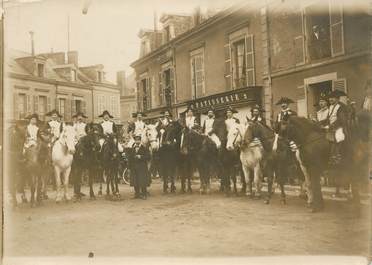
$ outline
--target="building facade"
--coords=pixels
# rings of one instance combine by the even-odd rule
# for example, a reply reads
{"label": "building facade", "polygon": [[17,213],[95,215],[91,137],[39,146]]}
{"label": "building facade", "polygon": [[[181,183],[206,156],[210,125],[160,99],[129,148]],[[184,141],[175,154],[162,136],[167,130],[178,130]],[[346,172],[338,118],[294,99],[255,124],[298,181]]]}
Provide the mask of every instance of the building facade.
{"label": "building facade", "polygon": [[23,119],[32,113],[38,113],[40,120],[46,120],[45,114],[53,109],[57,109],[63,117],[63,121],[70,121],[73,115],[78,112],[83,112],[88,116],[88,120],[97,122],[101,119],[97,117],[106,109],[112,113],[116,122],[120,123],[120,91],[118,86],[105,80],[104,76],[103,65],[98,65],[83,67],[79,67],[78,62],[78,52],[68,52],[66,55],[64,52],[33,55],[28,53],[11,50],[6,53],[5,97],[4,106],[5,113],[4,115],[9,121]]}
{"label": "building facade", "polygon": [[267,122],[272,121],[279,110],[274,103],[282,96],[290,97],[297,103],[292,106],[301,116],[311,116],[315,111],[314,106],[321,93],[334,89],[346,90],[351,101],[360,105],[363,95],[364,84],[371,75],[371,38],[370,32],[371,18],[366,1],[361,0],[357,3],[346,1],[298,1],[292,0],[284,1],[274,0],[261,3],[236,5],[205,18],[198,14],[189,16],[163,15],[160,20],[164,24],[161,31],[145,31],[149,35],[162,33],[162,43],[150,45],[132,65],[136,72],[138,108],[147,113],[150,119],[158,116],[161,110],[171,108],[174,114],[178,115],[189,105],[193,105],[202,120],[204,110],[212,105],[218,109],[230,105],[238,109],[238,118],[243,119],[250,115],[251,104],[263,105]]}
{"label": "building facade", "polygon": [[120,94],[120,98],[121,120],[124,125],[128,123],[128,122],[132,120],[132,114],[136,112],[137,110],[136,84],[135,78],[135,74],[134,72],[128,76],[127,77],[124,71],[121,71],[117,73],[117,83],[120,88],[121,93]]}

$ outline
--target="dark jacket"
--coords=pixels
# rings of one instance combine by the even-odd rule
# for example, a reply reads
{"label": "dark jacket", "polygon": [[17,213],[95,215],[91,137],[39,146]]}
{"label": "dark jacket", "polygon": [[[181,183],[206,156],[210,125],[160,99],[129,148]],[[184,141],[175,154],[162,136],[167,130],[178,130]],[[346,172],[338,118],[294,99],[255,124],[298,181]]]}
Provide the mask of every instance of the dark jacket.
{"label": "dark jacket", "polygon": [[291,116],[297,116],[297,114],[296,112],[292,110],[287,110],[289,111],[280,111],[277,115],[276,119],[274,123],[273,130],[274,128],[275,133],[279,134],[280,130],[281,122],[283,119],[283,118],[287,118]]}
{"label": "dark jacket", "polygon": [[144,187],[146,187],[149,183],[149,175],[147,163],[150,159],[150,153],[148,149],[142,145],[141,144],[139,148],[136,153],[136,151],[135,144],[131,149],[129,153],[129,166],[131,174],[130,182],[131,186]]}

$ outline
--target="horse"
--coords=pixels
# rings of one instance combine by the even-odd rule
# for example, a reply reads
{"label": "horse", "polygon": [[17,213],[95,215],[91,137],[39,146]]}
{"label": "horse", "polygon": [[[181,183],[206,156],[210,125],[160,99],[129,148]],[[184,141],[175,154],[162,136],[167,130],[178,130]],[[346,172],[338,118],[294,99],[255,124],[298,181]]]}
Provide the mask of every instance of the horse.
{"label": "horse", "polygon": [[92,131],[88,131],[88,134],[80,138],[79,142],[76,145],[76,149],[72,166],[73,170],[72,170],[74,178],[74,192],[76,200],[81,200],[81,180],[83,172],[88,171],[90,194],[90,199],[95,199],[95,195],[93,189],[93,184],[94,180],[96,180],[99,169],[99,153],[100,149],[99,138],[97,134]]}
{"label": "horse", "polygon": [[22,154],[23,144],[25,140],[25,134],[22,130],[19,125],[15,124],[9,128],[7,132],[8,138],[8,142],[4,142],[7,145],[5,149],[7,153],[5,154],[9,161],[5,165],[6,170],[6,174],[8,182],[9,191],[11,196],[11,201],[13,206],[17,206],[17,200],[16,196],[18,187],[22,185],[22,201],[27,203],[27,200],[24,193],[23,184],[24,179],[22,170],[23,166],[21,161],[22,159]]}
{"label": "horse", "polygon": [[54,168],[56,183],[57,190],[56,201],[57,203],[62,200],[61,189],[63,189],[63,198],[67,201],[71,199],[68,193],[68,186],[72,163],[73,159],[73,155],[75,151],[75,140],[76,134],[75,130],[73,126],[68,124],[63,125],[65,126],[61,126],[61,133],[59,138],[55,142],[52,148],[52,163]]}
{"label": "horse", "polygon": [[246,194],[247,195],[253,196],[252,189],[252,179],[250,175],[253,170],[253,177],[255,188],[255,192],[254,197],[259,198],[261,197],[261,184],[263,175],[262,170],[262,165],[264,154],[264,150],[261,141],[257,138],[253,136],[253,126],[248,123],[248,126],[241,124],[236,124],[229,129],[227,139],[226,149],[230,151],[234,150],[235,148],[240,147],[240,161],[241,161],[246,183],[248,184],[249,190]]}
{"label": "horse", "polygon": [[181,152],[186,155],[190,155],[194,160],[197,169],[198,169],[200,177],[200,194],[210,194],[210,179],[212,170],[212,166],[215,165],[218,158],[218,152],[216,144],[207,136],[200,133],[192,129],[186,128],[183,129],[181,144]]}
{"label": "horse", "polygon": [[330,143],[326,138],[325,133],[318,125],[303,117],[292,116],[282,120],[280,133],[291,143],[296,158],[305,177],[306,189],[307,187],[308,204],[313,212],[319,211],[323,209],[323,199],[321,190],[320,179],[321,174],[328,168],[328,164],[330,151]]}
{"label": "horse", "polygon": [[[176,192],[175,177],[179,163],[182,160],[179,153],[180,147],[181,132],[182,128],[181,124],[177,121],[173,121],[164,129],[159,131],[159,149],[157,153],[159,161],[159,174],[163,179],[163,192],[167,193],[169,188],[168,184],[169,180],[171,184],[170,190],[171,194]],[[184,191],[184,182],[182,182],[182,191]]]}
{"label": "horse", "polygon": [[120,199],[120,195],[118,187],[118,171],[120,156],[120,150],[122,148],[115,135],[107,135],[105,141],[102,146],[101,151],[101,160],[103,172],[106,176],[106,197],[109,198],[110,194],[110,185],[111,187],[111,191],[113,196]]}
{"label": "horse", "polygon": [[52,176],[53,172],[53,168],[51,158],[51,147],[52,135],[49,130],[49,127],[46,122],[42,124],[41,123],[39,127],[40,133],[40,142],[39,140],[40,146],[39,158],[40,166],[40,170],[42,199],[48,199],[47,191],[47,187],[49,180],[50,176]]}

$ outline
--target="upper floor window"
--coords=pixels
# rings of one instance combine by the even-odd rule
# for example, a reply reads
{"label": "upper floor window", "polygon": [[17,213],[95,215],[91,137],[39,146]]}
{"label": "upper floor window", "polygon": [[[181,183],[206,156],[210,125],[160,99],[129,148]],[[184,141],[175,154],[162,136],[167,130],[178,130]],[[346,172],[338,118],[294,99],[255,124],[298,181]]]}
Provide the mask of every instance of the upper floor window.
{"label": "upper floor window", "polygon": [[44,77],[44,64],[38,63],[37,66],[37,76],[40,77]]}
{"label": "upper floor window", "polygon": [[15,117],[21,119],[25,118],[27,111],[27,99],[26,94],[18,94],[17,106],[14,107],[17,108],[18,112],[18,117]]}
{"label": "upper floor window", "polygon": [[195,50],[190,53],[191,76],[191,86],[192,92],[191,90],[192,98],[194,99],[201,96],[205,95],[204,68],[204,50],[205,49],[202,48]]}
{"label": "upper floor window", "polygon": [[159,72],[159,104],[160,106],[165,105],[170,106],[174,99],[174,90],[173,86],[174,78],[174,70],[172,66],[168,67]]}
{"label": "upper floor window", "polygon": [[225,47],[226,51],[225,52],[225,73],[225,78],[231,81],[232,87],[235,89],[255,85],[255,71],[254,52],[254,48],[253,35],[248,34],[248,28],[244,28],[231,34],[230,33],[229,42]]}
{"label": "upper floor window", "polygon": [[332,0],[329,5],[326,5],[320,1],[304,8],[306,30],[308,55],[310,60],[317,60],[339,55],[344,53],[343,32],[343,24],[342,3]]}
{"label": "upper floor window", "polygon": [[47,97],[45,96],[39,96],[38,99],[38,108],[35,101],[35,111],[39,114],[40,118],[40,119],[44,120],[45,115],[47,111]]}
{"label": "upper floor window", "polygon": [[66,104],[66,99],[64,98],[59,98],[58,101],[58,111],[61,115],[65,116]]}
{"label": "upper floor window", "polygon": [[75,82],[77,79],[77,71],[74,69],[72,69],[71,72],[71,81]]}

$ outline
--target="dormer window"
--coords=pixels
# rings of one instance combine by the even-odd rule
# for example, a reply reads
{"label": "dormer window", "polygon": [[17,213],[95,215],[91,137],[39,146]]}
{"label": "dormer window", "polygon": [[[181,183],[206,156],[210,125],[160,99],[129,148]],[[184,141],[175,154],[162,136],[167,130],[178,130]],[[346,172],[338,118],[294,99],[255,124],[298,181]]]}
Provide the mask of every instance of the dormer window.
{"label": "dormer window", "polygon": [[102,71],[98,71],[98,82],[102,82],[103,80],[103,72]]}
{"label": "dormer window", "polygon": [[76,82],[77,80],[77,73],[75,69],[71,69],[71,80],[72,82]]}
{"label": "dormer window", "polygon": [[44,64],[38,63],[37,66],[37,76],[40,77],[44,77]]}

